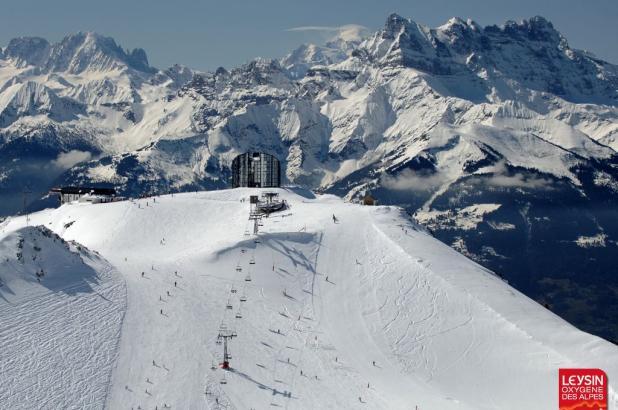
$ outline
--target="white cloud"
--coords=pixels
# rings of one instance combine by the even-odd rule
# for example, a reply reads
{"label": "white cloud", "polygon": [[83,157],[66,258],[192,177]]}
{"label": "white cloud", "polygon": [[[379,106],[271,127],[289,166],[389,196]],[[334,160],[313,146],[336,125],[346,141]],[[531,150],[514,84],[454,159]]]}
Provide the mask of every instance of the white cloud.
{"label": "white cloud", "polygon": [[64,169],[68,169],[81,162],[89,160],[92,156],[90,152],[84,151],[74,150],[64,153],[60,153],[56,159],[51,163],[55,166]]}
{"label": "white cloud", "polygon": [[520,173],[517,173],[513,175],[494,175],[487,180],[488,184],[499,187],[512,188],[518,188],[541,189],[550,187],[552,183],[551,180],[534,176],[526,176]]}
{"label": "white cloud", "polygon": [[486,181],[487,184],[498,187],[511,188],[545,189],[550,188],[553,182],[549,179],[532,175],[525,175],[521,173],[509,174],[505,164],[503,161],[496,164],[493,175],[489,177]]}
{"label": "white cloud", "polygon": [[314,32],[328,36],[332,39],[339,38],[346,41],[357,41],[369,33],[369,31],[367,27],[355,24],[346,24],[348,25],[336,26],[303,26],[290,28],[285,31],[294,32]]}
{"label": "white cloud", "polygon": [[420,172],[409,169],[406,169],[394,176],[388,175],[384,175],[382,178],[382,185],[386,188],[403,191],[407,190],[418,191],[430,191],[442,185],[445,181],[445,176],[439,173],[432,173]]}

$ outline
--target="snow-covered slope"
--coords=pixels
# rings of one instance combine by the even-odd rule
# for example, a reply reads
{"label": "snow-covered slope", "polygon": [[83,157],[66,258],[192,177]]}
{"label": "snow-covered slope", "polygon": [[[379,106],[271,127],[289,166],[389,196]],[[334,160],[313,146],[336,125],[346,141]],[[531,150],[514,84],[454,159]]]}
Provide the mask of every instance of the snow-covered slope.
{"label": "snow-covered slope", "polygon": [[[613,406],[617,405],[618,347],[582,332],[506,284],[503,280],[428,235],[398,208],[356,206],[329,195],[315,197],[307,191],[278,189],[290,208],[264,219],[257,238],[250,234],[248,195],[260,190],[240,189],[223,191],[181,194],[101,205],[72,204],[30,215],[30,223],[50,228],[66,240],[74,240],[99,253],[121,273],[127,290],[126,309],[111,382],[96,377],[83,384],[96,391],[107,390],[109,395],[94,408],[152,408],[241,409],[279,407],[299,409],[412,409],[556,409],[558,367],[600,367],[608,373]],[[43,231],[25,227],[25,217],[11,218],[1,226],[3,255],[11,256],[17,237]],[[63,341],[50,347],[35,336],[56,312],[42,308],[28,317],[40,320],[19,341],[32,344],[40,355],[63,347]],[[2,392],[18,408],[46,407],[38,396],[27,403],[13,372],[2,371]],[[11,301],[28,296],[33,304],[46,298],[28,288],[14,288],[15,295],[7,295],[7,271],[2,270],[0,314],[11,318]],[[114,303],[101,297],[71,328],[75,333],[92,326],[117,322],[96,311]],[[215,343],[222,324],[238,334],[230,343],[231,371],[210,368],[221,360],[222,346]],[[86,363],[67,360],[40,371],[42,378]],[[96,341],[82,339],[79,348],[89,352],[115,338],[101,334]],[[1,345],[9,347],[16,337],[13,332],[1,332]],[[19,350],[11,348],[0,353],[10,361]],[[97,294],[80,288],[74,298]],[[62,408],[75,403],[67,391]]]}
{"label": "snow-covered slope", "polygon": [[16,229],[7,228],[4,222],[0,228],[0,375],[0,404],[3,409],[21,409],[99,408],[109,395],[112,371],[117,359],[122,320],[126,309],[126,295],[125,282],[114,267],[97,254],[74,242],[67,243],[55,233],[42,226],[46,221],[39,220],[40,227],[27,226]]}

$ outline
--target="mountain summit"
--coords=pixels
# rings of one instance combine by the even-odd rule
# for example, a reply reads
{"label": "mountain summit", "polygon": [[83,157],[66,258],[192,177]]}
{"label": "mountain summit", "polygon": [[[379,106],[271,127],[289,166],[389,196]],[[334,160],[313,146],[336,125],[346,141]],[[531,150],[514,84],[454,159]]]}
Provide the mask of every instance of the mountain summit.
{"label": "mountain summit", "polygon": [[466,78],[472,87],[481,87],[476,92],[508,99],[523,97],[521,89],[545,92],[576,102],[596,102],[615,105],[618,101],[618,76],[615,67],[591,57],[586,53],[570,48],[565,38],[543,17],[535,17],[519,22],[509,21],[502,26],[490,26],[483,28],[471,20],[465,21],[459,18],[453,18],[440,27],[432,29],[393,13],[388,19],[384,28],[360,45],[360,55],[366,55],[370,61],[382,66],[409,67],[434,75],[447,76],[458,76]]}
{"label": "mountain summit", "polygon": [[125,51],[111,38],[92,32],[80,32],[66,36],[60,43],[51,45],[44,39],[36,37],[22,37],[11,40],[5,50],[4,56],[12,62],[16,67],[26,67],[30,65],[38,68],[44,72],[64,72],[72,74],[78,74],[88,71],[104,71],[128,68],[144,72],[153,72],[154,70],[149,66],[146,54],[143,49],[135,49],[131,51]]}

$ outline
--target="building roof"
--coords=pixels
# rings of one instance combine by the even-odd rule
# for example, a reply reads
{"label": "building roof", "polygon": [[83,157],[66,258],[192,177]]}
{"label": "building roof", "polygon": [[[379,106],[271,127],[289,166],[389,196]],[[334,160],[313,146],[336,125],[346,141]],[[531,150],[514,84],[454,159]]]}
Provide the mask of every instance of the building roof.
{"label": "building roof", "polygon": [[112,196],[117,194],[114,188],[88,187],[63,186],[65,187],[56,187],[51,189],[51,192],[63,194],[78,194],[82,195],[87,194],[101,195],[105,195]]}

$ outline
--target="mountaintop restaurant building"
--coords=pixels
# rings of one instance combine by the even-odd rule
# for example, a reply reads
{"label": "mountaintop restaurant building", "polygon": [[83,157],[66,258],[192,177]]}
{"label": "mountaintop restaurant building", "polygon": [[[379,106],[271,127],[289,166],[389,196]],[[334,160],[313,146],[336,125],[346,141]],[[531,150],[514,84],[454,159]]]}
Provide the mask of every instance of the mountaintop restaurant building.
{"label": "mountaintop restaurant building", "polygon": [[279,160],[272,155],[258,152],[249,152],[239,155],[232,161],[232,188],[243,187],[259,187],[264,188],[277,187],[281,186],[280,164]]}
{"label": "mountaintop restaurant building", "polygon": [[67,186],[52,188],[50,192],[59,196],[60,205],[77,201],[84,202],[101,203],[112,202],[118,200],[115,189],[110,188],[82,187]]}

